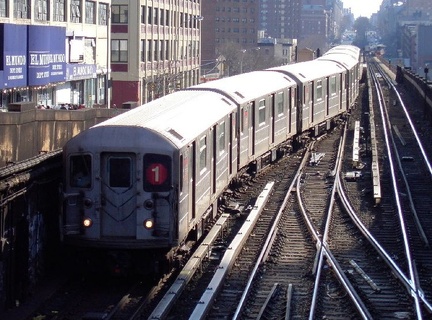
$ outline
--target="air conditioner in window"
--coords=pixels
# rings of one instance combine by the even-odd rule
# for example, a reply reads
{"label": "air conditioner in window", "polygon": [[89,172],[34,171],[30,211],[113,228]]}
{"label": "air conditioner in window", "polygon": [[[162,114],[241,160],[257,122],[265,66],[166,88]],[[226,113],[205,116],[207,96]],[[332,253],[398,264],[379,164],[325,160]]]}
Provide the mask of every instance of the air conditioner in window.
{"label": "air conditioner in window", "polygon": [[83,62],[84,60],[84,42],[82,39],[78,40],[76,39],[72,39],[70,42],[70,62]]}

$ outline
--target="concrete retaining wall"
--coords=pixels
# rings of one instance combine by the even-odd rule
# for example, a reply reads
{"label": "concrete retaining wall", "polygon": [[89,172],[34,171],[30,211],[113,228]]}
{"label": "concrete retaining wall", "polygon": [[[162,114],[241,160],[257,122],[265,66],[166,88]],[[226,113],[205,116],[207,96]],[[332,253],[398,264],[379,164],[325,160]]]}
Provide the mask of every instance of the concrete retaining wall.
{"label": "concrete retaining wall", "polygon": [[37,109],[33,110],[20,112],[0,112],[0,167],[6,166],[9,162],[16,162],[30,158],[44,152],[53,151],[62,148],[65,143],[71,138],[80,132],[92,126],[128,110],[116,109],[92,109],[70,110],[44,110]]}

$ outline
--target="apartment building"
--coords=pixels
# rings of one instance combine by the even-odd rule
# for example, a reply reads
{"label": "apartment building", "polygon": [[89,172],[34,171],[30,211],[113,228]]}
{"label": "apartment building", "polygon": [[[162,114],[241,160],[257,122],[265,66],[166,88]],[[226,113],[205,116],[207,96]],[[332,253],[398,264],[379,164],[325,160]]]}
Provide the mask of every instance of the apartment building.
{"label": "apartment building", "polygon": [[259,16],[259,1],[255,0],[213,0],[215,1],[204,0],[202,3],[202,13],[205,18],[203,22],[202,59],[203,68],[204,72],[210,72],[218,62],[217,59],[226,53],[228,46],[232,50],[236,50],[235,54],[238,56],[242,54],[242,50],[252,49],[257,47],[258,38]]}
{"label": "apartment building", "polygon": [[260,0],[260,24],[259,28],[266,31],[267,36],[280,39],[298,39],[300,36],[300,31],[301,13],[303,5],[303,0]]}
{"label": "apartment building", "polygon": [[110,0],[58,0],[54,1],[46,0],[0,0],[0,34],[2,59],[0,59],[0,99],[2,107],[6,108],[10,103],[21,102],[33,102],[37,104],[51,107],[66,104],[83,105],[90,108],[96,105],[106,105],[109,100],[109,90],[107,85],[110,71],[108,51],[109,37],[109,12]]}
{"label": "apartment building", "polygon": [[200,55],[201,22],[203,18],[201,14],[201,0],[143,0],[139,1],[127,0],[112,0],[111,40],[110,44],[111,60],[112,105],[118,107],[128,102],[142,104],[179,89],[198,83],[200,74],[201,54]]}

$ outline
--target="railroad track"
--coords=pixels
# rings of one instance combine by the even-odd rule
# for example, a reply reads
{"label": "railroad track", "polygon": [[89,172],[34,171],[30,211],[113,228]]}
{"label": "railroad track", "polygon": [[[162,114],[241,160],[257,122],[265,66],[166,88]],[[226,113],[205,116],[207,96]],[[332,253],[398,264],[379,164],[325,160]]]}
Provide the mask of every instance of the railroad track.
{"label": "railroad track", "polygon": [[[380,206],[376,206],[371,193],[370,164],[367,129],[362,138],[363,179],[351,182],[344,179],[346,172],[352,170],[351,152],[354,120],[359,119],[365,129],[368,118],[366,109],[359,107],[353,109],[347,123],[347,136],[342,138],[340,128],[319,139],[308,152],[290,155],[247,181],[237,190],[229,190],[226,195],[226,203],[220,211],[225,211],[224,223],[203,252],[194,270],[174,301],[161,317],[153,312],[166,295],[173,295],[168,285],[175,284],[175,276],[160,282],[157,288],[148,287],[140,293],[125,290],[106,310],[107,318],[124,319],[146,318],[151,319],[196,319],[202,317],[213,319],[281,318],[287,316],[300,319],[322,317],[345,320],[348,313],[351,318],[407,319],[427,317],[430,313],[432,268],[429,260],[432,256],[425,242],[431,240],[427,230],[432,230],[426,211],[430,201],[426,170],[416,165],[418,155],[412,147],[414,139],[405,132],[406,125],[396,119],[390,121],[399,129],[396,144],[404,146],[402,136],[410,149],[402,151],[405,157],[413,157],[415,161],[408,159],[401,161],[409,165],[403,175],[408,177],[410,189],[414,193],[413,202],[426,202],[416,204],[416,211],[427,228],[423,238],[413,218],[407,219],[407,238],[413,251],[416,286],[412,282],[412,274],[406,254],[404,237],[393,198],[393,189],[387,153],[380,145],[383,197]],[[237,237],[255,209],[255,203],[269,181],[273,181],[272,190],[250,234],[232,264],[226,267],[227,272],[219,279],[221,284],[217,289],[210,286],[221,269],[221,263]],[[384,140],[384,127],[377,124],[376,131],[380,141]],[[210,291],[217,291],[208,306],[204,298]],[[392,103],[388,114],[401,114]],[[405,208],[412,210],[412,206],[404,199]],[[346,141],[342,157],[341,141]],[[298,171],[302,160],[305,165],[302,171]],[[94,315],[102,315],[104,311],[94,311]],[[204,313],[196,310],[206,305]],[[387,101],[393,101],[392,96],[385,96]],[[343,159],[341,165],[337,164],[337,159]],[[68,313],[68,319],[75,318]],[[384,82],[383,75],[378,81]],[[184,277],[179,281],[186,282]]]}
{"label": "railroad track", "polygon": [[425,135],[423,129],[426,125],[424,118],[420,116],[418,105],[409,99],[409,95],[387,77],[378,64],[374,64],[375,70],[383,75],[377,81],[383,97],[380,110],[383,115],[383,127],[387,129],[384,133],[383,140],[388,141],[387,153],[388,161],[384,162],[384,168],[393,179],[386,181],[389,194],[395,195],[393,199],[389,197],[388,206],[384,208],[386,215],[393,213],[394,218],[399,224],[398,228],[400,235],[397,240],[403,245],[403,253],[399,255],[398,263],[404,268],[405,274],[411,283],[416,300],[417,318],[428,317],[431,313],[432,289],[431,285],[432,255],[430,244],[432,240],[432,218],[430,214],[430,207],[432,203],[432,193],[430,189],[432,174],[430,161],[432,153],[430,135]]}
{"label": "railroad track", "polygon": [[[412,318],[418,312],[412,300],[403,275],[405,269],[400,270],[396,266],[396,272],[402,273],[402,279],[393,276],[395,259],[403,252],[403,247],[394,243],[395,235],[394,231],[397,224],[393,215],[376,216],[388,205],[385,197],[382,207],[376,207],[371,197],[365,201],[363,197],[369,193],[367,184],[362,180],[352,183],[339,179],[340,188],[339,193],[347,192],[350,196],[344,195],[344,202],[351,201],[355,210],[348,215],[347,210],[338,202],[334,207],[333,222],[330,228],[332,236],[329,237],[327,259],[332,260],[329,267],[323,266],[322,280],[318,294],[316,314],[330,316],[336,318],[346,319],[347,310],[351,310],[353,315],[358,314],[358,318],[378,317],[383,318]],[[307,296],[316,280],[306,281],[313,278],[312,266],[315,262],[311,256],[315,245],[306,242],[307,235],[305,225],[298,222],[296,226],[279,226],[279,232],[273,241],[273,249],[268,253],[266,261],[259,269],[259,278],[264,287],[254,284],[242,315],[235,313],[235,317],[277,317],[287,313],[303,312],[302,317],[306,317],[311,308],[310,297],[299,303],[295,299]],[[252,246],[246,246],[247,256],[242,260],[238,260],[227,278],[214,306],[209,312],[206,318],[232,317],[234,308],[238,308],[236,300],[243,290],[241,286],[246,280],[242,275],[247,274],[252,260],[259,253],[250,253]],[[333,169],[333,162],[337,152],[332,152],[336,139],[330,144],[333,148],[325,147],[326,154],[331,161],[326,163],[322,161],[305,175],[302,183],[309,182],[313,187],[309,191],[314,197],[308,197],[308,211],[318,213],[317,217],[310,218],[322,229],[323,223],[322,213],[326,207],[315,196],[319,193],[325,198],[332,187],[327,176]],[[390,254],[378,245],[379,241],[353,223],[357,219],[372,229],[385,225],[392,231],[380,236],[386,244],[393,242],[393,246],[388,246]],[[341,287],[341,280],[335,277],[335,266],[348,275],[344,281],[355,293],[357,301],[349,302],[347,289]],[[291,201],[287,211],[295,212],[288,218],[298,218],[298,204]],[[288,268],[296,265],[297,275],[292,278],[301,279],[300,286],[294,281],[287,283],[287,274],[296,274],[294,270]],[[294,256],[306,263],[300,267],[294,262],[287,262],[288,257]],[[284,253],[283,248],[290,247],[294,241],[297,246],[294,254],[292,249]],[[284,243],[281,239],[288,239],[292,235],[294,240]],[[357,117],[362,118],[362,109],[358,108]],[[388,195],[387,184],[384,185],[385,194]],[[345,171],[350,166],[345,160]],[[390,256],[389,261],[385,261],[382,257]],[[264,233],[255,233],[260,238]],[[269,273],[275,277],[266,278]],[[261,241],[254,246],[260,247]],[[288,219],[284,215],[281,221]],[[278,262],[285,259],[285,264]],[[195,304],[200,299],[193,299]],[[290,304],[291,299],[297,303]]]}

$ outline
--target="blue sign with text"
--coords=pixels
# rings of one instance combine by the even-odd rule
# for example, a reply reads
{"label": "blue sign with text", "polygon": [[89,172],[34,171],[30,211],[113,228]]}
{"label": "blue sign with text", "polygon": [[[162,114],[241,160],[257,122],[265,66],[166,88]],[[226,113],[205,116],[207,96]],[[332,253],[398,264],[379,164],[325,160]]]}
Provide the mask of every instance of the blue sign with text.
{"label": "blue sign with text", "polygon": [[0,24],[0,34],[2,41],[2,53],[3,55],[2,64],[3,75],[2,88],[10,88],[23,87],[27,85],[27,25]]}
{"label": "blue sign with text", "polygon": [[28,26],[28,86],[46,85],[53,82],[65,81],[66,58],[65,55],[65,28],[41,26],[31,25],[33,26]]}

